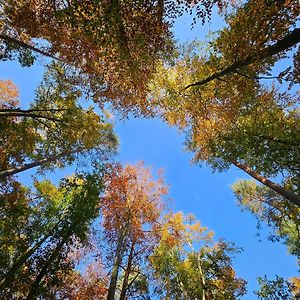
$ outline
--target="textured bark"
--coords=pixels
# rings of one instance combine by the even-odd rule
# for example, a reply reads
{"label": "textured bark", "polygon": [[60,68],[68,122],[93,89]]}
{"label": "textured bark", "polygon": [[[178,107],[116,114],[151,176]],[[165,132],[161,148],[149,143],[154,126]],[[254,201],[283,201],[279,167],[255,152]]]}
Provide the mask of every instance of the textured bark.
{"label": "textured bark", "polygon": [[279,194],[283,197],[288,200],[295,205],[299,206],[300,208],[300,197],[296,194],[291,191],[286,189],[279,185],[273,182],[265,177],[261,175],[257,172],[253,170],[246,165],[235,161],[231,161],[231,163],[240,169],[244,171],[252,177]]}
{"label": "textured bark", "polygon": [[241,68],[251,64],[256,60],[263,60],[286,50],[300,42],[300,28],[296,28],[282,39],[273,45],[265,48],[258,53],[251,55],[249,55],[243,60],[236,61],[236,62],[224,69],[204,79],[188,85],[184,88],[187,89],[191,87],[203,85],[211,81],[232,73],[234,73]]}

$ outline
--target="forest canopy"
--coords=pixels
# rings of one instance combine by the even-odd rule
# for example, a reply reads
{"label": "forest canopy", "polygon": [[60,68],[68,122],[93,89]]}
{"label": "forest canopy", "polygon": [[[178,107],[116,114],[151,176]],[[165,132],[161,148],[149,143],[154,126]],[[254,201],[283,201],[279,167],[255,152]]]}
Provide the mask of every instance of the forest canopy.
{"label": "forest canopy", "polygon": [[[210,170],[224,173],[233,166],[243,172],[247,178],[236,181],[232,186],[232,192],[239,207],[255,217],[259,228],[263,223],[270,228],[268,239],[277,246],[280,241],[300,263],[300,146],[299,70],[300,64],[300,6],[298,0],[254,0],[242,1],[212,0],[181,1],[165,0],[136,1],[64,0],[0,0],[0,63],[11,68],[37,68],[44,73],[32,99],[24,99],[22,90],[33,79],[24,77],[20,86],[5,74],[0,77],[0,299],[95,299],[120,300],[139,299],[232,300],[247,297],[247,282],[240,274],[235,262],[243,250],[233,242],[220,237],[200,222],[195,214],[176,210],[168,194],[172,187],[167,185],[163,170],[155,172],[139,158],[136,164],[119,161],[120,141],[114,125],[120,119],[141,118],[154,119],[176,128],[185,138],[185,149],[193,154],[193,165],[208,165]],[[288,279],[278,276],[270,278],[263,274],[258,276],[257,291],[248,291],[260,299],[298,299],[300,295],[300,279],[296,274]],[[208,35],[205,41],[197,40],[183,44],[174,39],[174,25],[190,14],[187,30],[216,22],[216,16],[222,19],[222,29]],[[215,202],[214,211],[222,209]]]}

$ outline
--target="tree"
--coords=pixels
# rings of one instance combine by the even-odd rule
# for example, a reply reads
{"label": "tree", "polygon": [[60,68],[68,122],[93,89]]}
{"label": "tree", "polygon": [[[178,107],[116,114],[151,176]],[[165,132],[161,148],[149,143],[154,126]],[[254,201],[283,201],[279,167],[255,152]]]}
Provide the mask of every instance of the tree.
{"label": "tree", "polygon": [[[141,279],[142,267],[147,256],[153,249],[156,239],[153,231],[159,219],[162,208],[162,197],[166,194],[167,189],[163,182],[161,176],[156,180],[153,179],[149,169],[144,167],[142,163],[135,166],[127,166],[123,167],[119,165],[113,166],[106,182],[106,192],[104,196],[101,200],[101,210],[103,217],[103,232],[108,254],[107,259],[111,266],[110,271],[110,277],[107,298],[112,300],[116,298],[118,280],[120,280],[120,267],[124,268],[120,294],[120,299],[127,299],[132,291],[134,281]],[[145,291],[141,288],[138,292],[142,295]]]}
{"label": "tree", "polygon": [[[266,187],[257,185],[254,181],[248,180],[240,180],[232,186],[234,192],[242,209],[249,211],[258,219],[258,225],[262,222],[266,222],[272,229],[269,238],[273,241],[281,240],[282,239],[287,246],[290,253],[296,256],[300,260],[300,218],[299,220],[300,212],[299,207],[290,203]],[[286,185],[292,185],[292,182],[286,182]]]}
{"label": "tree", "polygon": [[[213,80],[219,79],[232,81],[236,74],[239,76],[245,76],[251,79],[259,79],[259,77],[267,75],[273,65],[280,59],[284,57],[285,53],[300,42],[299,35],[300,29],[296,27],[296,23],[299,18],[299,6],[297,1],[267,1],[263,0],[255,1],[250,0],[238,7],[233,8],[231,12],[225,14],[225,20],[229,26],[221,31],[214,43],[215,51],[209,58],[207,64],[214,67],[214,70],[205,78],[187,85],[186,88],[190,88],[206,84]],[[289,67],[286,72],[283,72],[280,76],[295,82],[299,82],[296,75],[297,62],[299,58],[299,51],[294,54],[294,73]],[[290,76],[286,76],[289,72]]]}
{"label": "tree", "polygon": [[265,275],[262,279],[262,277],[257,278],[260,285],[260,289],[261,290],[253,292],[261,299],[268,300],[277,299],[292,300],[296,300],[299,295],[299,294],[292,283],[288,281],[283,279],[282,277],[276,276],[276,280],[269,280]]}
{"label": "tree", "polygon": [[[111,102],[115,108],[125,113],[129,110],[139,113],[147,113],[148,106],[146,97],[147,83],[155,69],[155,62],[157,58],[167,56],[172,50],[172,35],[170,30],[171,20],[181,15],[185,10],[196,11],[198,17],[204,20],[209,15],[214,4],[221,5],[221,1],[211,1],[205,0],[194,3],[187,1],[178,2],[172,1],[140,1],[136,2],[115,0],[110,2],[104,1],[58,1],[47,3],[37,0],[1,1],[1,36],[3,53],[2,59],[10,59],[14,56],[14,52],[19,51],[19,60],[23,61],[23,52],[36,53],[60,60],[79,69],[88,80],[96,102]],[[29,63],[22,63],[29,66],[32,62],[32,55]]]}
{"label": "tree", "polygon": [[[5,244],[3,249],[7,259],[1,267],[1,284],[3,297],[13,298],[19,295],[28,299],[33,299],[40,294],[46,296],[49,288],[60,284],[56,277],[67,273],[74,268],[72,260],[68,259],[68,255],[72,249],[72,245],[82,245],[86,243],[91,223],[99,214],[99,195],[103,190],[101,168],[98,173],[90,174],[79,174],[74,177],[60,181],[60,186],[56,187],[48,181],[36,182],[36,192],[26,199],[32,211],[23,217],[21,210],[16,216],[16,222],[11,223],[8,216],[12,209],[8,206],[2,210],[3,220],[1,227],[1,238],[6,238],[9,226],[15,226],[18,234],[10,236],[11,244]],[[21,236],[22,246],[21,250],[18,240]],[[4,200],[13,195],[3,195]],[[14,206],[20,206],[17,201]],[[25,218],[28,222],[21,222]]]}
{"label": "tree", "polygon": [[231,257],[239,250],[232,245],[221,240],[217,243],[213,243],[212,238],[213,232],[207,232],[207,228],[201,226],[199,221],[196,221],[193,216],[185,216],[181,213],[171,214],[166,216],[165,221],[161,229],[161,240],[150,259],[156,281],[155,292],[166,299],[203,299],[238,299],[246,292],[245,287],[245,281],[236,277],[232,265]]}
{"label": "tree", "polygon": [[89,300],[102,300],[106,299],[107,289],[107,275],[105,274],[103,266],[97,262],[93,262],[86,267],[83,276],[78,271],[74,271],[68,274],[67,277],[61,278],[63,282],[63,286],[59,292],[55,291],[57,299],[65,299],[76,300],[80,299]]}
{"label": "tree", "polygon": [[[300,147],[298,130],[299,126],[298,96],[290,93],[279,92],[278,88],[264,85],[262,80],[268,77],[274,64],[284,57],[290,47],[282,49],[277,45],[283,41],[298,18],[298,5],[292,1],[288,9],[283,0],[270,3],[268,1],[249,1],[225,17],[229,27],[220,31],[205,50],[194,44],[179,50],[178,54],[171,63],[164,62],[158,67],[156,76],[150,84],[152,103],[154,107],[164,120],[186,132],[188,150],[195,152],[195,162],[205,161],[215,169],[224,170],[233,164],[296,205],[300,206],[300,199],[298,190],[290,190],[268,179],[283,172],[285,177],[293,177],[295,181],[299,178],[299,163],[297,159]],[[283,70],[277,79],[281,82],[287,79],[292,86],[298,80],[292,79],[292,66],[287,70]],[[281,49],[278,53],[266,58],[269,46]],[[248,60],[249,55],[255,57],[245,65],[229,70],[232,66]],[[193,85],[200,78],[204,78],[201,83]],[[259,24],[259,33],[253,24]]]}
{"label": "tree", "polygon": [[102,156],[106,155],[113,151],[116,144],[116,139],[113,134],[111,124],[106,121],[104,115],[100,116],[94,112],[93,108],[83,109],[79,103],[81,92],[75,87],[67,83],[64,79],[68,70],[61,65],[57,64],[53,64],[48,70],[45,75],[44,80],[37,90],[36,98],[30,109],[22,109],[18,107],[17,91],[15,86],[10,82],[2,82],[0,93],[1,103],[0,117],[1,135],[2,144],[0,149],[1,153],[1,165],[0,179],[4,178],[36,166],[50,167],[69,164],[76,159],[76,155],[89,152],[91,156],[93,151]]}

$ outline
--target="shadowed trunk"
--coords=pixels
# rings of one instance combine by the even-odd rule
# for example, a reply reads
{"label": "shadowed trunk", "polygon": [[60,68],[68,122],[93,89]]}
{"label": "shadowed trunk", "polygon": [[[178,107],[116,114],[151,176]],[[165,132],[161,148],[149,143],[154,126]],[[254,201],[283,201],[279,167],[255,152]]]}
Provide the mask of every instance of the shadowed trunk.
{"label": "shadowed trunk", "polygon": [[43,55],[50,58],[63,62],[64,61],[47,52],[35,47],[17,39],[13,37],[8,36],[3,34],[0,34],[0,39],[7,41],[9,43],[11,43],[23,48],[25,48]]}
{"label": "shadowed trunk", "polygon": [[116,250],[113,267],[110,279],[109,287],[108,291],[107,300],[115,300],[115,295],[117,284],[118,274],[123,255],[125,250],[126,238],[126,233],[121,231],[118,238]]}
{"label": "shadowed trunk", "polygon": [[119,300],[125,300],[126,294],[128,287],[129,277],[131,270],[132,263],[134,250],[134,243],[133,241],[130,250],[130,252],[128,258],[127,264],[124,276],[122,287],[121,291],[120,298]]}
{"label": "shadowed trunk", "polygon": [[57,256],[62,248],[64,246],[66,237],[64,237],[61,241],[56,247],[54,251],[46,262],[38,275],[35,280],[31,287],[27,297],[26,300],[32,300],[37,299],[35,296],[40,283],[43,278],[47,273],[50,266]]}
{"label": "shadowed trunk", "polygon": [[231,161],[231,163],[248,174],[253,178],[260,182],[271,189],[279,194],[283,197],[299,207],[300,207],[300,197],[296,194],[291,191],[286,189],[279,185],[271,181],[258,173],[254,171],[246,165],[235,161]]}
{"label": "shadowed trunk", "polygon": [[[30,117],[36,119],[40,119],[38,118],[44,119],[48,119],[48,120],[60,122],[61,121],[60,119],[55,117],[55,113],[57,113],[63,111],[67,111],[71,109],[50,109],[52,108],[46,109],[31,109],[23,110],[25,109],[15,108],[11,109],[5,108],[7,109],[0,109],[0,117]],[[48,115],[51,114],[53,115]]]}
{"label": "shadowed trunk", "polygon": [[5,275],[5,276],[0,282],[0,288],[4,287],[7,282],[9,283],[15,274],[18,270],[30,257],[49,237],[53,235],[54,232],[57,228],[61,221],[58,221],[51,231],[47,234],[38,242],[33,246],[29,248],[26,252],[22,254]]}
{"label": "shadowed trunk", "polygon": [[5,111],[7,112],[0,111],[0,117],[29,117],[35,119],[47,119],[47,120],[60,122],[60,119],[53,117],[40,114],[30,112],[23,110],[17,110],[15,111]]}

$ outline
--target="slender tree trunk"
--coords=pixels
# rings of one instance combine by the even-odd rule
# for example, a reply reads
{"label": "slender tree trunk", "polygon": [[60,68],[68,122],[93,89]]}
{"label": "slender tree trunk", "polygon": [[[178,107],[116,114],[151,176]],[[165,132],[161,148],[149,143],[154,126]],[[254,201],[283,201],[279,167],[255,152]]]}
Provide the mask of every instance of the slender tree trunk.
{"label": "slender tree trunk", "polygon": [[243,60],[236,61],[236,62],[222,70],[204,79],[186,86],[185,89],[196,86],[203,85],[213,80],[235,72],[241,68],[251,64],[256,60],[263,60],[286,50],[300,42],[300,28],[296,28],[282,39],[273,45],[265,48],[260,51],[260,53],[249,55]]}
{"label": "slender tree trunk", "polygon": [[130,252],[128,258],[127,264],[124,276],[122,287],[121,291],[120,298],[119,300],[125,300],[126,294],[128,287],[129,277],[131,270],[133,256],[135,243],[133,241],[130,250]]}
{"label": "slender tree trunk", "polygon": [[36,298],[35,296],[40,283],[43,278],[47,273],[50,266],[61,250],[65,243],[66,235],[56,247],[54,251],[46,262],[32,285],[28,294],[26,300],[35,300]]}
{"label": "slender tree trunk", "polygon": [[81,152],[79,151],[81,150],[76,150],[72,151],[66,151],[58,155],[57,155],[50,157],[37,160],[30,163],[15,167],[7,170],[1,171],[0,172],[0,179],[3,179],[9,176],[11,176],[19,173],[32,168],[39,166],[41,166],[47,163],[56,161],[57,160],[60,158],[65,157],[72,154]]}
{"label": "slender tree trunk", "polygon": [[3,34],[0,34],[0,39],[7,41],[8,43],[12,43],[18,46],[38,53],[50,58],[52,58],[56,60],[61,61],[63,62],[64,61],[57,57],[47,52],[35,47],[17,39],[13,37],[8,36]]}
{"label": "slender tree trunk", "polygon": [[23,110],[16,109],[15,111],[1,111],[0,109],[0,117],[29,117],[35,119],[47,119],[51,121],[55,121],[60,122],[61,120],[57,118],[50,116],[44,115]]}
{"label": "slender tree trunk", "polygon": [[299,196],[291,191],[286,189],[279,185],[271,181],[265,177],[254,171],[246,165],[235,161],[231,161],[231,163],[240,169],[244,171],[252,177],[279,194],[283,197],[288,200],[295,205],[299,206],[300,208],[300,196]]}
{"label": "slender tree trunk", "polygon": [[126,237],[126,233],[123,231],[121,231],[118,238],[116,250],[113,267],[112,272],[110,279],[109,287],[108,291],[107,300],[115,300],[115,295],[117,284],[118,274],[120,266],[125,249]]}
{"label": "slender tree trunk", "polygon": [[53,235],[54,232],[58,226],[60,222],[60,220],[47,235],[46,235],[38,242],[33,246],[29,248],[26,252],[22,254],[9,270],[5,275],[5,276],[0,282],[0,288],[4,287],[7,282],[9,283],[10,281],[18,270],[31,256],[49,237]]}
{"label": "slender tree trunk", "polygon": [[200,280],[201,278],[203,288],[202,291],[202,300],[206,300],[206,282],[205,277],[203,273],[201,262],[200,254],[198,252],[197,259],[198,267],[200,275]]}
{"label": "slender tree trunk", "polygon": [[18,260],[10,269],[5,275],[5,276],[0,282],[0,288],[4,287],[7,281],[8,282],[9,282],[18,270],[30,257],[46,240],[49,236],[50,235],[47,235],[36,244],[32,247],[27,250]]}
{"label": "slender tree trunk", "polygon": [[199,280],[201,283],[203,288],[202,291],[202,300],[207,300],[206,293],[207,293],[206,288],[206,280],[203,272],[201,259],[199,251],[198,254],[196,251],[193,246],[192,242],[188,241],[188,244],[194,253],[197,253],[197,263],[199,272]]}
{"label": "slender tree trunk", "polygon": [[47,112],[54,113],[64,111],[71,111],[76,109],[72,109],[66,108],[67,109],[62,108],[58,109],[53,108],[45,109],[37,109],[39,108],[33,109],[28,109],[24,110],[20,108],[7,108],[3,109],[0,109],[0,113],[19,112],[35,113],[36,112]]}

